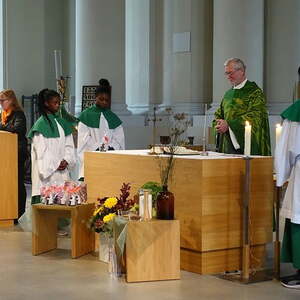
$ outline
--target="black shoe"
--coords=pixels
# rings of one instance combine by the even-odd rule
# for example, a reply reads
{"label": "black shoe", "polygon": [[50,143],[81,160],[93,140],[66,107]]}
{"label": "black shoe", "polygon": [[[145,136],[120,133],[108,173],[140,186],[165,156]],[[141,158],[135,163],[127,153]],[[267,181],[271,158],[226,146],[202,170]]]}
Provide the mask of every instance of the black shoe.
{"label": "black shoe", "polygon": [[282,285],[287,288],[296,289],[300,289],[300,279],[296,277],[293,279],[283,279],[281,282]]}

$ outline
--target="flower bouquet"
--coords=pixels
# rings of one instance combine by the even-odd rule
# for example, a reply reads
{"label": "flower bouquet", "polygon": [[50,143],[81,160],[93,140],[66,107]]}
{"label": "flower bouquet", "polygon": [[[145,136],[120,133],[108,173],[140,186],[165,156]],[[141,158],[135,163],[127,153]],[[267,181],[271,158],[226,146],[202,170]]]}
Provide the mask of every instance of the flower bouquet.
{"label": "flower bouquet", "polygon": [[98,233],[104,233],[99,235],[99,260],[103,261],[108,263],[108,269],[109,273],[119,276],[121,273],[121,255],[117,256],[113,238],[114,234],[114,226],[113,222],[114,218],[118,215],[122,216],[124,211],[128,211],[134,208],[136,201],[129,198],[130,192],[131,187],[129,183],[123,183],[119,197],[106,197],[97,199],[98,203],[96,205],[93,215],[90,220],[90,225],[91,229]]}
{"label": "flower bouquet", "polygon": [[133,208],[136,202],[134,199],[129,199],[130,191],[131,188],[130,183],[123,183],[121,188],[119,197],[106,197],[97,199],[98,203],[97,203],[92,217],[90,221],[90,226],[95,232],[100,233],[102,232],[108,234],[111,238],[113,235],[113,226],[112,222],[116,215],[121,215],[123,211],[128,211]]}

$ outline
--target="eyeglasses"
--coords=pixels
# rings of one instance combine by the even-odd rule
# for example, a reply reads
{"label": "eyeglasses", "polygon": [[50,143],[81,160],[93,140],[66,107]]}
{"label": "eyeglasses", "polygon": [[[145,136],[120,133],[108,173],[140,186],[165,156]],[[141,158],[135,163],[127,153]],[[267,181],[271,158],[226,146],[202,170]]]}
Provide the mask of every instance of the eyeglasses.
{"label": "eyeglasses", "polygon": [[226,76],[230,76],[234,74],[236,72],[242,69],[236,69],[230,72],[224,72],[225,77]]}

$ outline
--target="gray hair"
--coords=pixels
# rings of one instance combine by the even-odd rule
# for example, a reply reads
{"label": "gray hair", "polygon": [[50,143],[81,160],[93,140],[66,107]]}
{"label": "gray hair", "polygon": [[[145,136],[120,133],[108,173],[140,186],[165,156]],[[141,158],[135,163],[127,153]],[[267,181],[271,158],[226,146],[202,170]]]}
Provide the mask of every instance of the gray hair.
{"label": "gray hair", "polygon": [[229,65],[231,63],[233,63],[234,67],[235,70],[239,70],[240,69],[244,71],[246,70],[246,66],[242,60],[238,58],[230,58],[226,60],[224,64],[225,67]]}

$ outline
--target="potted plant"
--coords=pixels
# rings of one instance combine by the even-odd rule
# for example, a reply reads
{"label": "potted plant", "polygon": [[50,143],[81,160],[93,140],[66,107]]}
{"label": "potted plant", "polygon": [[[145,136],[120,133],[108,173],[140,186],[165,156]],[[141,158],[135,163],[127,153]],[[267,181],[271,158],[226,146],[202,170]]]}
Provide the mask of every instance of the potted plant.
{"label": "potted plant", "polygon": [[175,156],[178,151],[179,147],[185,144],[183,136],[187,129],[190,123],[185,113],[178,113],[174,114],[171,108],[166,110],[168,115],[168,124],[169,128],[170,144],[166,147],[164,147],[164,151],[167,155],[167,156],[159,154],[157,155],[160,172],[160,176],[162,188],[162,191],[158,194],[157,199],[157,219],[174,219],[174,197],[173,193],[168,190],[169,181],[171,179],[175,163]]}

